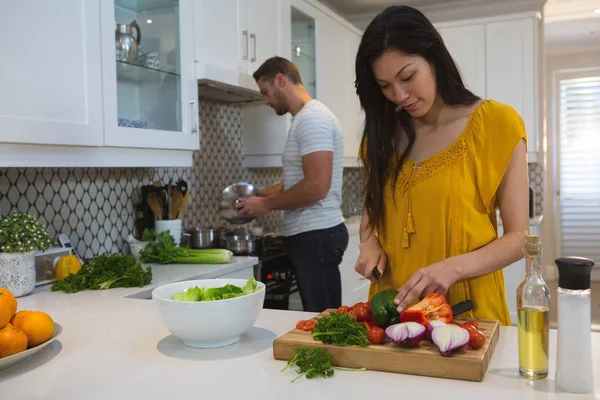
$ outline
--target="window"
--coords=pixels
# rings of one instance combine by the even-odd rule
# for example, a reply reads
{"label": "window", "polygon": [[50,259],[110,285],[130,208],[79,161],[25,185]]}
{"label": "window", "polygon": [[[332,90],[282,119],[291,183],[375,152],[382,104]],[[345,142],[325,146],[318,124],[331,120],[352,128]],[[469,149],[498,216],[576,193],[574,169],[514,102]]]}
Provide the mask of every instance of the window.
{"label": "window", "polygon": [[559,86],[559,122],[560,132],[558,153],[559,157],[559,189],[558,196],[560,211],[561,257],[574,256],[588,257],[600,263],[600,76],[561,80]]}

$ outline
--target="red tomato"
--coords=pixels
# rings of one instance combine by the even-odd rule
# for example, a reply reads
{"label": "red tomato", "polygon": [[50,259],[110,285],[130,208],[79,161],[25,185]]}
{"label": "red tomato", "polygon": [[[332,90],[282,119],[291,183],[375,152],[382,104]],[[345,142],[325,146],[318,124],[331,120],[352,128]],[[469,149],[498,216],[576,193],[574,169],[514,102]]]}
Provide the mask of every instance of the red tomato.
{"label": "red tomato", "polygon": [[471,326],[476,329],[478,328],[478,322],[476,320],[473,320],[469,321],[461,325],[467,325]]}
{"label": "red tomato", "polygon": [[305,331],[311,331],[314,327],[316,323],[316,321],[314,320],[300,320],[296,325],[296,329],[299,329]]}
{"label": "red tomato", "polygon": [[469,346],[473,349],[478,349],[482,347],[485,343],[486,339],[484,334],[472,326],[467,324],[462,324],[462,328],[466,329],[469,333]]}
{"label": "red tomato", "polygon": [[338,308],[337,311],[338,314],[342,314],[346,312],[350,312],[351,308],[347,306],[342,306]]}
{"label": "red tomato", "polygon": [[350,311],[350,315],[351,315],[359,322],[361,322],[368,321],[370,318],[368,310],[365,306],[361,305],[357,305]]}
{"label": "red tomato", "polygon": [[383,329],[376,326],[372,326],[370,330],[368,330],[368,337],[369,341],[373,344],[382,344],[384,341],[386,337],[385,331]]}

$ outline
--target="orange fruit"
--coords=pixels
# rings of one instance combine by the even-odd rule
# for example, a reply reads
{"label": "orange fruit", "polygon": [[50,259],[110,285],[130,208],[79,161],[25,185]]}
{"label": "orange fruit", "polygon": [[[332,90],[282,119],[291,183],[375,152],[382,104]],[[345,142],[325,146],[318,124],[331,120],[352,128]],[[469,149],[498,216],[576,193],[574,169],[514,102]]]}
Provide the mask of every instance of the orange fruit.
{"label": "orange fruit", "polygon": [[11,310],[12,313],[11,317],[16,313],[17,307],[17,301],[13,294],[7,289],[5,288],[0,288],[0,302],[4,301],[8,303],[12,311]]}
{"label": "orange fruit", "polygon": [[33,311],[26,310],[22,310],[14,314],[10,320],[10,324],[20,329],[20,324],[21,326],[23,316],[27,314],[32,312]]}
{"label": "orange fruit", "polygon": [[23,331],[9,323],[4,328],[0,329],[0,359],[6,357],[19,353],[26,350],[28,345],[28,339],[26,335]]}
{"label": "orange fruit", "polygon": [[20,311],[15,314],[11,320],[12,325],[22,330],[26,335],[28,339],[28,347],[34,347],[51,339],[54,333],[54,323],[51,317],[46,313],[39,311]]}
{"label": "orange fruit", "polygon": [[12,316],[11,314],[12,310],[12,309],[8,303],[8,302],[4,301],[0,301],[0,328],[4,328],[9,322]]}

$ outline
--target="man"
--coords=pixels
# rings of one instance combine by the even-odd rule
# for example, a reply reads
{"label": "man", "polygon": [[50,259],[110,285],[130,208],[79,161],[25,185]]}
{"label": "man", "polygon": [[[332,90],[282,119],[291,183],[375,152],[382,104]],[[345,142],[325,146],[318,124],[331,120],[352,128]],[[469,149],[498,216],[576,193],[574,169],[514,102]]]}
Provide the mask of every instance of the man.
{"label": "man", "polygon": [[278,115],[282,116],[289,112],[293,118],[283,156],[283,182],[261,191],[261,197],[242,198],[237,206],[239,215],[261,216],[272,210],[284,210],[284,233],[286,246],[294,271],[305,311],[320,312],[328,308],[338,308],[341,304],[341,281],[339,267],[348,244],[348,234],[340,208],[342,199],[343,149],[343,138],[339,122],[330,110],[322,103],[311,98],[305,89],[296,66],[285,58],[273,57],[264,62],[253,75],[268,106],[272,107]]}

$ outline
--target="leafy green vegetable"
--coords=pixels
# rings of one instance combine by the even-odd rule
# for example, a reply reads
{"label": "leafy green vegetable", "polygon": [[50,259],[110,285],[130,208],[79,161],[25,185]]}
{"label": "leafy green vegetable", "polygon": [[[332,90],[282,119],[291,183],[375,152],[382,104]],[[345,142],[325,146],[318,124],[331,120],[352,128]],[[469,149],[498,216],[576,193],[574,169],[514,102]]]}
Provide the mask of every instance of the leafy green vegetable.
{"label": "leafy green vegetable", "polygon": [[145,229],[143,235],[143,239],[150,242],[145,248],[140,251],[140,261],[147,263],[154,263],[167,264],[171,263],[186,264],[216,264],[229,263],[232,261],[233,253],[225,249],[193,249],[177,246],[173,238],[168,230],[160,233],[156,236],[153,230]]}
{"label": "leafy green vegetable", "polygon": [[340,314],[336,313],[331,313],[330,315],[320,318],[312,331],[313,338],[327,344],[331,344],[341,346],[345,346],[356,345],[361,347],[365,347],[369,346],[368,333],[364,324],[355,320],[352,316],[347,313]]}
{"label": "leafy green vegetable", "polygon": [[51,288],[52,291],[64,291],[68,293],[73,293],[83,290],[101,290],[119,287],[141,287],[148,284],[152,281],[152,272],[149,266],[146,270],[138,263],[132,255],[126,255],[116,254],[108,255],[104,254],[86,262],[77,273],[68,275],[64,280],[56,282]]}
{"label": "leafy green vegetable", "polygon": [[214,288],[200,288],[197,286],[189,288],[185,291],[175,293],[171,299],[175,301],[209,301],[220,300],[244,296],[255,292],[259,290],[258,285],[254,277],[251,277],[246,283],[243,288],[238,287],[234,285],[228,284],[222,287]]}
{"label": "leafy green vegetable", "polygon": [[308,379],[319,377],[328,378],[333,376],[334,371],[331,365],[331,358],[327,352],[321,347],[311,350],[304,346],[294,349],[294,357],[288,361],[287,365],[280,371],[282,372],[292,366],[296,366],[299,374],[296,378],[292,380],[292,383],[304,376]]}
{"label": "leafy green vegetable", "polygon": [[321,347],[316,348],[312,351],[306,347],[302,346],[294,349],[294,357],[288,361],[287,365],[280,371],[282,372],[293,365],[297,367],[297,371],[300,375],[293,379],[292,383],[304,376],[308,379],[319,377],[328,378],[334,376],[334,369],[348,371],[365,371],[367,368],[356,368],[334,367],[331,366],[331,356]]}
{"label": "leafy green vegetable", "polygon": [[[180,257],[187,257],[188,253],[184,249],[177,246],[169,230],[162,232],[156,236],[156,241],[151,241],[145,248],[140,251],[140,260],[143,262],[152,262],[164,264],[173,262],[173,259]],[[146,233],[146,240],[151,233]]]}

